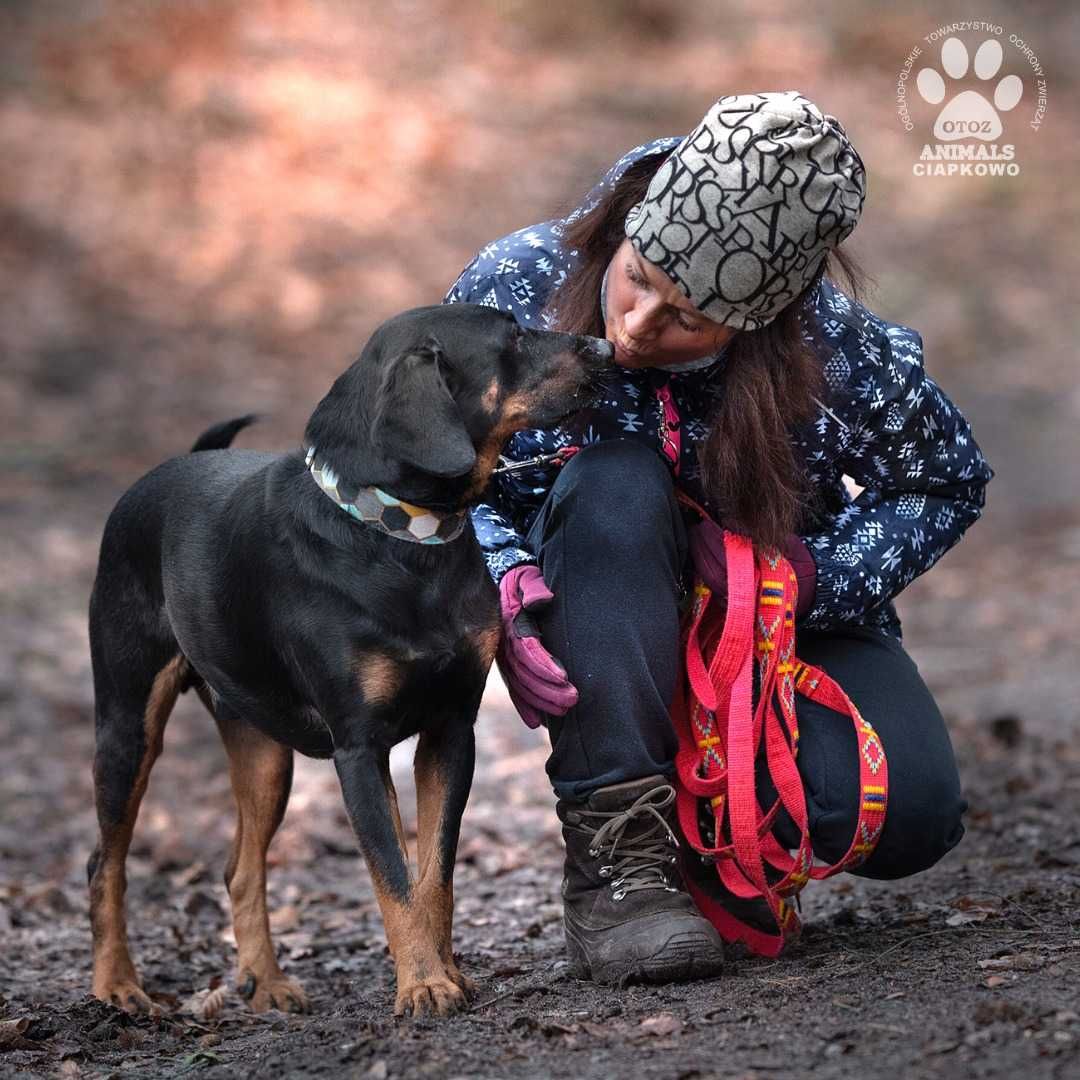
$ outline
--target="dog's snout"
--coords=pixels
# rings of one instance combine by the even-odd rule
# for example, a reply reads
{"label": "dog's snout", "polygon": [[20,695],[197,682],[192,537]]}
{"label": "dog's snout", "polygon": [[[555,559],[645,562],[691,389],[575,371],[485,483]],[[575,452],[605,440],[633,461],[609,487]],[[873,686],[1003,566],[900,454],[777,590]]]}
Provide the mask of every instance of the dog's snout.
{"label": "dog's snout", "polygon": [[584,335],[580,339],[586,353],[595,358],[604,361],[611,361],[614,356],[614,344],[605,339]]}

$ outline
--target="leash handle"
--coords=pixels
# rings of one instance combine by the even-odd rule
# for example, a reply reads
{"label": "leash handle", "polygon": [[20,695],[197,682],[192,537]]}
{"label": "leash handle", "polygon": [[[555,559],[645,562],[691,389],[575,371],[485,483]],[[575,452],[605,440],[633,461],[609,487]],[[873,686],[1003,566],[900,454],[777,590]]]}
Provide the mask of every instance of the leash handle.
{"label": "leash handle", "polygon": [[[741,940],[755,953],[774,956],[801,931],[795,905],[805,883],[859,866],[874,850],[884,827],[888,788],[887,761],[879,737],[841,687],[824,670],[799,660],[795,654],[794,612],[799,586],[790,563],[777,551],[755,551],[746,538],[725,529],[724,540],[728,566],[728,594],[722,626],[709,589],[700,579],[695,581],[694,602],[682,625],[687,679],[678,681],[671,714],[680,741],[676,761],[677,813],[689,846],[715,864],[721,890],[741,899],[765,899],[776,925],[776,933],[763,932],[730,914],[719,896],[688,878],[688,886],[699,907],[727,941]],[[860,764],[860,802],[855,830],[848,851],[831,866],[814,867],[804,788],[796,765],[799,734],[794,702],[796,692],[850,718],[855,728]],[[772,807],[763,815],[757,801],[754,766],[763,744],[767,763],[778,795]],[[794,856],[780,845],[771,830],[781,805],[788,811],[801,836]],[[709,513],[678,489],[679,501],[707,520]],[[761,687],[756,705],[752,699],[753,669],[756,663]],[[702,835],[701,815],[712,819],[712,843]]]}

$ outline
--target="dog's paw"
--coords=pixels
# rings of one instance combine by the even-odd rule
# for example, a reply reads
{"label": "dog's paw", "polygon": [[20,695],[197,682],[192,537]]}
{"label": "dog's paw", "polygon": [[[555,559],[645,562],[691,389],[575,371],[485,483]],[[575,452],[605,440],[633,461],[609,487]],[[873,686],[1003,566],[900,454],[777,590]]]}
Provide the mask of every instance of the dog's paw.
{"label": "dog's paw", "polygon": [[[399,987],[396,997],[394,1012],[395,1016],[451,1015],[467,1008],[468,1000],[464,988],[445,975],[439,975]],[[464,976],[458,976],[468,983]]]}
{"label": "dog's paw", "polygon": [[247,1001],[252,1011],[259,1013],[274,1009],[285,1012],[306,1013],[310,1011],[308,998],[300,983],[279,972],[275,975],[261,978],[251,971],[244,971],[239,975],[237,991]]}
{"label": "dog's paw", "polygon": [[467,1000],[471,1001],[476,995],[478,987],[475,981],[462,973],[456,964],[450,963],[446,965],[446,971],[448,978],[460,988]]}
{"label": "dog's paw", "polygon": [[111,1004],[133,1015],[142,1014],[157,1016],[161,1015],[161,1010],[146,994],[134,979],[122,978],[96,985],[94,989],[94,995],[101,1000]]}

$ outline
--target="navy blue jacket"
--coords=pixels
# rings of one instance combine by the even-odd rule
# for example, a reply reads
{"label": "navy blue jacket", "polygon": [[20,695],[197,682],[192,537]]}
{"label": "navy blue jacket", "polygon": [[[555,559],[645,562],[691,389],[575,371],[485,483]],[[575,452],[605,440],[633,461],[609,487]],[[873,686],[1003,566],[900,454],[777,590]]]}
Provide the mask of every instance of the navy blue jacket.
{"label": "navy blue jacket", "polygon": [[[805,458],[810,478],[822,494],[828,513],[803,538],[818,566],[814,606],[797,622],[800,627],[825,630],[844,624],[875,625],[901,639],[902,631],[892,598],[942,557],[982,513],[985,486],[994,475],[961,413],[923,368],[923,341],[916,330],[883,320],[825,279],[815,296],[814,313],[825,348],[822,358],[829,391],[817,418],[792,432],[793,444]],[[710,406],[722,388],[723,349],[712,363],[693,371],[627,370],[593,412],[583,438],[560,428],[517,432],[507,445],[506,456],[518,462],[565,447],[616,437],[643,440],[659,452],[662,409],[654,389],[669,385],[682,419],[679,483],[696,501],[709,505],[701,486],[696,446],[705,435]],[[671,152],[681,139],[665,137],[634,148],[617,161],[574,214],[514,232],[485,246],[463,271],[444,301],[486,304],[512,313],[523,326],[547,327],[551,320],[541,313],[548,299],[577,263],[576,252],[562,249],[563,226],[590,209],[631,163],[648,154]],[[494,581],[515,565],[537,562],[523,539],[557,475],[556,465],[496,475],[471,519]],[[841,479],[845,474],[864,490],[854,499]]]}

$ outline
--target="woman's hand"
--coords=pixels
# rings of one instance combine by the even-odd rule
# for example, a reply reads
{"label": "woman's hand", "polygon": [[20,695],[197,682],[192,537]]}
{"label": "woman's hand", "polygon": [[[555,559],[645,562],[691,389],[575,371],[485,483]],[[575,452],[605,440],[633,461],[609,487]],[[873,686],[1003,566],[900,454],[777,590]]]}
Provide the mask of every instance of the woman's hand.
{"label": "woman's hand", "polygon": [[544,582],[539,568],[533,564],[513,567],[500,580],[500,596],[503,630],[496,657],[499,668],[512,700],[523,720],[531,729],[541,726],[544,720],[543,714],[562,716],[578,702],[578,691],[568,680],[565,668],[543,647],[538,628],[530,613],[548,605],[555,598]]}
{"label": "woman's hand", "polygon": [[[728,586],[726,555],[723,538],[724,530],[710,520],[703,520],[688,529],[689,549],[696,573],[722,602],[726,602]],[[782,554],[791,563],[797,579],[798,589],[795,616],[800,618],[812,609],[816,587],[816,565],[805,543],[796,534],[788,534]]]}

